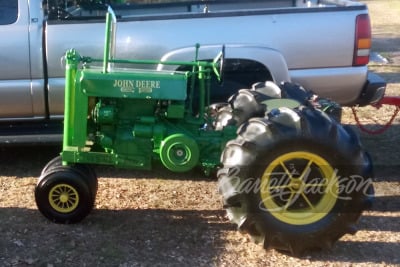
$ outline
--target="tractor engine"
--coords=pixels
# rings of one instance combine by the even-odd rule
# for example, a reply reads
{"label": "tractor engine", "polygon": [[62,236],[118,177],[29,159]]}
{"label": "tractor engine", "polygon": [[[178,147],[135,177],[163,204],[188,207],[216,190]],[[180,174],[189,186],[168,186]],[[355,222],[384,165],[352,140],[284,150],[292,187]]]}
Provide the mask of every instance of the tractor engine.
{"label": "tractor engine", "polygon": [[95,145],[93,149],[117,155],[118,159],[115,163],[122,167],[129,167],[133,166],[137,168],[150,169],[153,154],[159,152],[164,139],[175,131],[168,125],[167,121],[174,120],[175,122],[184,120],[187,89],[187,75],[181,72],[177,72],[143,73],[122,73],[112,72],[101,75],[91,76],[91,70],[83,70],[79,81],[82,91],[88,95],[89,116],[88,125],[88,137]]}
{"label": "tractor engine", "polygon": [[99,145],[106,152],[121,155],[132,156],[137,160],[142,159],[137,163],[147,169],[148,163],[151,159],[153,145],[152,141],[157,141],[155,137],[153,140],[153,135],[159,136],[159,142],[165,134],[165,128],[160,124],[156,125],[156,121],[153,115],[156,109],[156,105],[155,101],[144,100],[144,101],[125,99],[99,99],[92,111],[93,125],[88,129],[92,129],[91,137],[93,135],[95,144]]}

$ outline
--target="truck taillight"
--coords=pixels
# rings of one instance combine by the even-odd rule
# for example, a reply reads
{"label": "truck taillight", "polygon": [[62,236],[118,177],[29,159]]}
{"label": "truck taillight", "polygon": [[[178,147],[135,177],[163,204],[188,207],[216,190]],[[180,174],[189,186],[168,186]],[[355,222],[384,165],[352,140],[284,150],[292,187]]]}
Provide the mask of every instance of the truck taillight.
{"label": "truck taillight", "polygon": [[371,45],[371,31],[370,20],[368,14],[361,14],[356,17],[356,25],[355,40],[354,51],[353,62],[353,66],[359,66],[368,64],[369,60]]}

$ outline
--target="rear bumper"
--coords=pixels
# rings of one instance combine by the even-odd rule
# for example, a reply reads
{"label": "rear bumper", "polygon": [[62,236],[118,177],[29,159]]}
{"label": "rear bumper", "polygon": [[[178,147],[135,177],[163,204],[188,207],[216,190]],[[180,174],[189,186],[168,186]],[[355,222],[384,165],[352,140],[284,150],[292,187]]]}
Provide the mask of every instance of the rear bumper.
{"label": "rear bumper", "polygon": [[377,104],[384,96],[386,88],[386,83],[384,79],[378,75],[374,73],[368,72],[367,80],[361,93],[356,103],[356,104],[360,106],[364,106],[372,104]]}

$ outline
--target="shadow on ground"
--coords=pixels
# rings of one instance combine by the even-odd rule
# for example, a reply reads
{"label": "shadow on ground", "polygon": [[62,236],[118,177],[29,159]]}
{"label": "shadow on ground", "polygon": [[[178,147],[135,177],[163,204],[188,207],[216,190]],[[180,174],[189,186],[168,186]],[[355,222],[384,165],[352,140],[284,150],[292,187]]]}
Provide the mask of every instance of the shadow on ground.
{"label": "shadow on ground", "polygon": [[12,208],[2,208],[0,212],[1,225],[0,230],[2,237],[0,241],[0,265],[18,265],[30,260],[34,266],[46,266],[46,264],[61,264],[71,266],[117,266],[124,263],[130,266],[140,265],[155,266],[163,265],[184,266],[211,266],[225,245],[220,236],[225,232],[234,230],[231,225],[221,221],[223,216],[223,211],[205,210],[120,210],[116,211],[106,210],[94,210],[92,214],[81,223],[72,225],[66,225],[54,224],[46,220],[35,210]]}

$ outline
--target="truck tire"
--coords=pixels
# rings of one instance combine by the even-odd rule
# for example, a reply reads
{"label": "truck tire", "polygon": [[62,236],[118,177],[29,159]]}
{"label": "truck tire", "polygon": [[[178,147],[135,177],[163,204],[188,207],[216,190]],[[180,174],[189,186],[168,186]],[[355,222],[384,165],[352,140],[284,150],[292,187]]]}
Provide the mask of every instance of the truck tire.
{"label": "truck tire", "polygon": [[80,170],[69,166],[59,166],[47,171],[39,179],[38,183],[35,188],[35,198],[38,209],[43,215],[51,221],[64,224],[80,222],[83,219],[90,213],[94,205],[95,197],[94,199],[93,194],[89,188],[89,184]]}
{"label": "truck tire", "polygon": [[306,106],[295,110],[281,108],[270,113],[264,118],[253,118],[239,128],[237,138],[227,143],[221,158],[223,166],[218,172],[218,184],[229,219],[238,226],[238,229],[251,235],[254,241],[263,243],[265,249],[276,249],[295,256],[300,256],[310,250],[330,248],[343,234],[356,232],[354,225],[365,208],[370,204],[373,189],[370,179],[372,175],[372,165],[369,157],[356,139],[356,135],[343,127],[321,111]]}
{"label": "truck tire", "polygon": [[[90,166],[86,164],[71,164],[73,165],[68,165],[69,167],[65,166],[65,168],[71,168],[77,171],[81,172],[82,177],[83,177],[88,185],[93,198],[95,199],[96,197],[97,192],[98,188],[98,182],[97,175],[93,168]],[[47,172],[59,167],[62,166],[62,159],[60,155],[51,160],[46,164],[42,170],[41,175],[42,176]]]}

